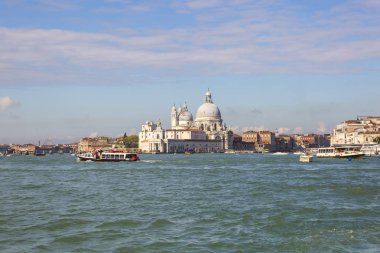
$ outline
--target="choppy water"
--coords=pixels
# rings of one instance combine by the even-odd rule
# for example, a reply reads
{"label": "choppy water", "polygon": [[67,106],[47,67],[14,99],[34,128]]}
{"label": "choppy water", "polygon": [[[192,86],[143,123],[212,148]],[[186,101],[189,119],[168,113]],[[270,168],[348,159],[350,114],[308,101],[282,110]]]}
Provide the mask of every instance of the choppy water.
{"label": "choppy water", "polygon": [[191,155],[141,155],[142,161],[133,163],[78,163],[72,155],[52,155],[44,157],[25,156],[0,158],[0,252],[307,252],[380,252],[380,157],[357,160],[319,159],[309,164],[300,163],[295,155],[278,156],[268,155],[195,154]]}

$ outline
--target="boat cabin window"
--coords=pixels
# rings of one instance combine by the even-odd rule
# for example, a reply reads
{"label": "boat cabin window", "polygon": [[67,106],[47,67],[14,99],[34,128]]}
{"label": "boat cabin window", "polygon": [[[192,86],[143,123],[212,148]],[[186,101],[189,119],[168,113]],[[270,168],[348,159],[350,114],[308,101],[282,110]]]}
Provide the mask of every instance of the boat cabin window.
{"label": "boat cabin window", "polygon": [[124,154],[102,154],[101,158],[103,159],[114,160],[123,160],[125,159]]}

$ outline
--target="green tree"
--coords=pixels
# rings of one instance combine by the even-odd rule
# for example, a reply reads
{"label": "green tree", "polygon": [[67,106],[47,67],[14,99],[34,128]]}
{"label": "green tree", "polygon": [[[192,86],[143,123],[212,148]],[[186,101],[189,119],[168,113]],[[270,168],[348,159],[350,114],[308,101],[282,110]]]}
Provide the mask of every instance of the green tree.
{"label": "green tree", "polygon": [[122,141],[124,146],[126,147],[128,141],[128,137],[126,133],[124,133]]}
{"label": "green tree", "polygon": [[138,141],[139,143],[138,135],[134,135],[128,136],[125,134],[123,138],[123,143],[126,148],[138,148]]}

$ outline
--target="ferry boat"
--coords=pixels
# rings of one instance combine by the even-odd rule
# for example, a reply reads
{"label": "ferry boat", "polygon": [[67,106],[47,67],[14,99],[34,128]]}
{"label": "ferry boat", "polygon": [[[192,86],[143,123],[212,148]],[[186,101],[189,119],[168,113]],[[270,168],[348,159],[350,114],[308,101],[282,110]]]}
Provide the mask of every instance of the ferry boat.
{"label": "ferry boat", "polygon": [[136,153],[132,153],[121,151],[112,150],[106,151],[101,151],[101,150],[93,153],[87,152],[89,153],[78,154],[77,156],[80,162],[81,161],[85,161],[106,162],[111,162],[130,161],[138,161],[140,160],[137,154]]}
{"label": "ferry boat", "polygon": [[82,153],[76,154],[78,160],[81,161],[91,161],[95,159],[95,156],[93,155],[96,155],[90,152],[85,152],[87,153]]}
{"label": "ferry boat", "polygon": [[336,147],[318,148],[318,152],[317,152],[316,156],[320,158],[350,158],[348,159],[363,157],[364,153],[360,151],[360,147],[354,146],[339,146],[341,147]]}
{"label": "ferry boat", "polygon": [[364,144],[361,148],[361,150],[364,154],[366,156],[379,156],[380,154],[380,144]]}
{"label": "ferry boat", "polygon": [[45,156],[46,154],[44,151],[36,150],[34,153],[35,156]]}

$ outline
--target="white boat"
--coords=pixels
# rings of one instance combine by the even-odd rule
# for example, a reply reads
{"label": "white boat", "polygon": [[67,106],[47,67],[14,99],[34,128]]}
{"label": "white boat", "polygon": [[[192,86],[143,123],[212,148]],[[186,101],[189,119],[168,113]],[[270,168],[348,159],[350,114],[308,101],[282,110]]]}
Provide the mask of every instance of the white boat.
{"label": "white boat", "polygon": [[105,151],[100,150],[92,153],[88,152],[83,154],[76,155],[80,161],[85,161],[106,162],[111,162],[130,161],[136,161],[140,160],[137,154],[135,153],[131,153],[117,150],[113,150]]}
{"label": "white boat", "polygon": [[276,153],[272,153],[272,155],[287,155],[290,153],[284,152],[274,152]]}
{"label": "white boat", "polygon": [[361,147],[355,146],[343,146],[337,147],[339,146],[335,147],[332,147],[318,148],[318,151],[316,155],[319,158],[350,158],[348,159],[363,157],[364,153],[360,151]]}
{"label": "white boat", "polygon": [[78,160],[81,161],[92,161],[94,158],[95,160],[95,158],[94,154],[90,152],[85,152],[87,153],[82,153],[76,154]]}
{"label": "white boat", "polygon": [[312,162],[313,160],[313,156],[311,155],[306,154],[302,154],[301,156],[300,154],[300,158],[299,161],[302,162]]}
{"label": "white boat", "polygon": [[380,144],[365,144],[361,147],[360,151],[364,153],[365,156],[378,156],[380,152]]}

